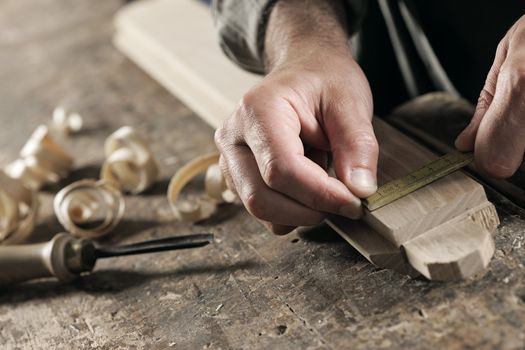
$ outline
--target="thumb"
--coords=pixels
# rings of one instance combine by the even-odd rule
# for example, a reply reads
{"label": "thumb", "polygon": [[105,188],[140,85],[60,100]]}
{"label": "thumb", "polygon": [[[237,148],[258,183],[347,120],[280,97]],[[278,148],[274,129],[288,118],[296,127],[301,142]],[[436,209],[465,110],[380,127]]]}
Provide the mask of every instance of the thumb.
{"label": "thumb", "polygon": [[355,195],[361,198],[366,197],[374,193],[377,189],[377,166],[379,150],[378,144],[373,129],[371,121],[372,115],[371,108],[365,103],[346,103],[340,104],[337,109],[328,110],[328,115],[324,118],[325,122],[325,129],[330,142],[333,159],[333,164],[336,175]]}

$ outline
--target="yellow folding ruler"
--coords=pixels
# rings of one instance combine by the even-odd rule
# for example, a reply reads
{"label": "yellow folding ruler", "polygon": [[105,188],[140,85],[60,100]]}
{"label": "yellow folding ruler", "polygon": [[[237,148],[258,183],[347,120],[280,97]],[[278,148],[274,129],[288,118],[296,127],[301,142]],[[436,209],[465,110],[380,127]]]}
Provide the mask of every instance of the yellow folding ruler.
{"label": "yellow folding ruler", "polygon": [[363,200],[363,205],[370,211],[376,210],[405,196],[467,165],[473,161],[473,153],[470,152],[466,153],[454,152],[445,155],[418,169],[405,176],[387,183],[379,188],[377,192]]}

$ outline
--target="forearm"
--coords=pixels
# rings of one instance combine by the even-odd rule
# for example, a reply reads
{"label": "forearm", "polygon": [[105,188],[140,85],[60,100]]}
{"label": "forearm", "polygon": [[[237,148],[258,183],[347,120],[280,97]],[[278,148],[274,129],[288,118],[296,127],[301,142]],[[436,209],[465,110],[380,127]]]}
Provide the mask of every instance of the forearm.
{"label": "forearm", "polygon": [[349,54],[348,38],[345,7],[341,0],[281,0],[273,7],[267,26],[264,45],[265,63],[265,68],[268,73],[276,66],[287,60],[315,55],[326,50],[331,51],[335,50]]}

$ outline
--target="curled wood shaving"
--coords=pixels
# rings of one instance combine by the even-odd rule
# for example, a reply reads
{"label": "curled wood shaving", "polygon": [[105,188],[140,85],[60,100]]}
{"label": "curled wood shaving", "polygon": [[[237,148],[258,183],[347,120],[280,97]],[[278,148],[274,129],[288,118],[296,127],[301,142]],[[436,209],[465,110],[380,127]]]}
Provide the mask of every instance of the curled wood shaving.
{"label": "curled wood shaving", "polygon": [[80,114],[76,113],[71,113],[61,106],[58,106],[53,112],[52,116],[52,120],[51,127],[56,130],[64,134],[68,135],[72,134],[77,133],[82,129],[83,123],[83,119]]}
{"label": "curled wood shaving", "polygon": [[36,192],[24,186],[22,182],[11,177],[4,172],[0,170],[0,244],[14,244],[22,242],[27,239],[33,230],[38,208],[38,202]]}
{"label": "curled wood shaving", "polygon": [[73,235],[84,238],[97,238],[107,233],[117,226],[122,218],[125,207],[123,196],[119,189],[116,188],[113,183],[103,180],[80,180],[64,188],[55,196],[54,203],[54,210],[57,217],[61,224]]}
{"label": "curled wood shaving", "polygon": [[28,187],[37,190],[41,188],[45,183],[52,183],[58,181],[58,175],[51,173],[49,173],[38,167],[31,166],[32,160],[27,161],[24,159],[18,159],[8,165],[5,170],[11,177],[18,179]]}
{"label": "curled wood shaving", "polygon": [[142,192],[152,185],[156,179],[158,174],[158,166],[147,144],[133,128],[127,126],[121,128],[108,137],[105,144],[105,148],[106,160],[103,165],[101,172],[101,178],[105,180],[114,182],[120,189],[136,194]]}
{"label": "curled wood shaving", "polygon": [[[214,213],[218,204],[222,202],[233,202],[236,198],[235,194],[228,190],[218,164],[219,156],[218,152],[199,157],[182,167],[172,178],[168,190],[168,199],[172,209],[177,218],[184,221],[194,222],[208,218]],[[188,183],[197,176],[206,171],[205,183],[206,195],[193,202],[188,200],[184,201],[178,200],[181,192]]]}
{"label": "curled wood shaving", "polygon": [[73,164],[73,160],[53,139],[50,134],[48,127],[42,125],[37,128],[20,152],[20,158],[7,166],[5,170],[9,176],[20,180],[25,186],[38,191],[44,184],[57,182],[68,174]]}

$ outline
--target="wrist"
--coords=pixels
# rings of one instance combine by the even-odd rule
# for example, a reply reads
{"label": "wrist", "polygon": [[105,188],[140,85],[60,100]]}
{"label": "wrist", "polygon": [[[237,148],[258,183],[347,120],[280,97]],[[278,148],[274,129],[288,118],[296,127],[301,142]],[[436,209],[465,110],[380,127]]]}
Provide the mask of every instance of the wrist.
{"label": "wrist", "polygon": [[265,38],[264,48],[266,72],[270,72],[288,62],[302,61],[315,57],[330,55],[337,55],[352,56],[346,30],[346,19],[344,15],[343,6],[339,0],[279,0],[273,9],[268,20]]}

